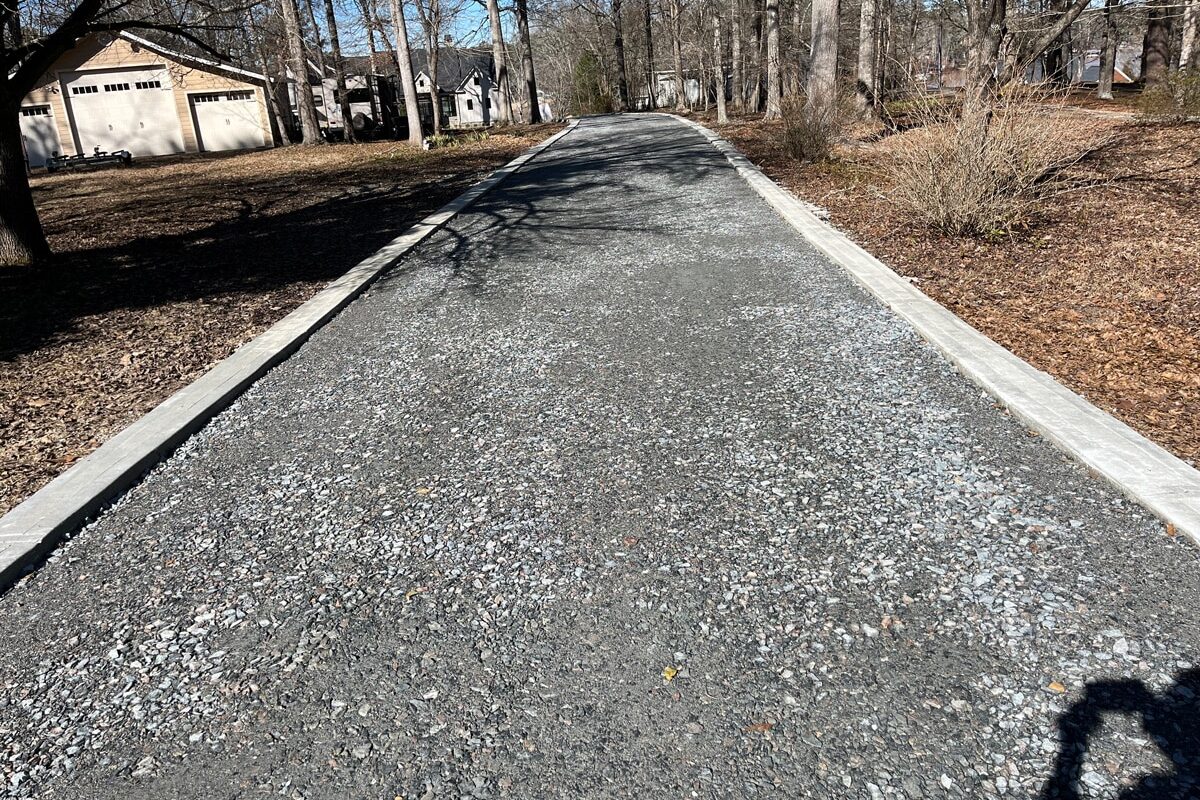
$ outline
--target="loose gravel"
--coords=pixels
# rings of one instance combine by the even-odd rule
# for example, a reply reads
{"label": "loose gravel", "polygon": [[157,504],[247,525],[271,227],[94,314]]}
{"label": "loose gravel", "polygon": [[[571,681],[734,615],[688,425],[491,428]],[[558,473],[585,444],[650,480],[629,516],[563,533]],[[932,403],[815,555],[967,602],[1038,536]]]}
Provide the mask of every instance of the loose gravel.
{"label": "loose gravel", "polygon": [[724,797],[909,798],[1038,796],[1060,755],[1058,718],[1100,681],[1129,680],[1165,702],[1148,704],[1155,734],[1144,732],[1140,714],[1106,714],[1077,766],[1079,797],[1109,797],[1148,779],[1184,798],[1197,792],[1196,696],[1174,684],[1199,653],[1200,554],[1019,425],[777,219],[701,137],[668,118],[590,118],[527,169],[440,232],[0,601],[0,795],[16,798],[357,798]]}

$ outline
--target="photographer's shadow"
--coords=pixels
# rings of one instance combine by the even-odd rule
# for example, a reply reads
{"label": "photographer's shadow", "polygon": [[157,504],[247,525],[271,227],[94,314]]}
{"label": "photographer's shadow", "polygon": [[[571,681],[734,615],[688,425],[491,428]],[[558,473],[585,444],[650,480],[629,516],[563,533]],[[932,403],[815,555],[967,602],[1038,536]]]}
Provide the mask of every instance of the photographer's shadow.
{"label": "photographer's shadow", "polygon": [[1141,775],[1135,783],[1118,793],[1119,800],[1194,800],[1200,797],[1200,668],[1194,668],[1178,674],[1175,683],[1158,696],[1140,681],[1128,680],[1091,683],[1086,686],[1084,697],[1065,711],[1059,719],[1060,747],[1054,770],[1042,793],[1042,800],[1079,800],[1083,764],[1093,736],[1098,730],[1105,714],[1124,714],[1140,716],[1143,730],[1170,762],[1174,771]]}

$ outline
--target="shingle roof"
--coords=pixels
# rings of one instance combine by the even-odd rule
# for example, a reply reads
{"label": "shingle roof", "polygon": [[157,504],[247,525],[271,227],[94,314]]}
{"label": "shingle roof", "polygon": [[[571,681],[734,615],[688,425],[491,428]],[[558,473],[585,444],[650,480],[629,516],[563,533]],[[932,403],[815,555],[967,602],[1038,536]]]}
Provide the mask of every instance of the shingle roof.
{"label": "shingle roof", "polygon": [[[477,69],[490,76],[492,68],[492,54],[489,48],[467,48],[441,47],[438,52],[438,71],[437,84],[442,90],[451,91],[456,89]],[[375,55],[375,69],[382,74],[395,74],[395,54],[385,51],[377,51]],[[353,56],[346,59],[347,71],[352,74],[364,74],[370,69],[370,56]],[[411,51],[414,74],[429,73],[428,52],[422,49],[415,49]]]}

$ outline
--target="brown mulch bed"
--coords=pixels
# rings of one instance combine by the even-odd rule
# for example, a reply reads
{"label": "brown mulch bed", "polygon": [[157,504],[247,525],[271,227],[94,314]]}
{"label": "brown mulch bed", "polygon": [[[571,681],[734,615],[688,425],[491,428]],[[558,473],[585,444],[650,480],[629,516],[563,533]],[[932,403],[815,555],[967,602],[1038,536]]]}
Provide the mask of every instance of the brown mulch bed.
{"label": "brown mulch bed", "polygon": [[1061,196],[1043,210],[1032,227],[995,239],[953,237],[927,230],[889,201],[886,171],[881,168],[897,137],[843,149],[834,163],[802,166],[781,152],[777,126],[747,119],[716,128],[772,176],[805,200],[828,209],[834,224],[970,324],[1184,459],[1200,463],[1200,125],[1144,125],[1065,110],[1054,126],[1055,136],[1091,135],[1100,124],[1114,137],[1110,145],[1078,167],[1082,175],[1106,178],[1102,185]]}
{"label": "brown mulch bed", "polygon": [[545,125],[494,133],[486,141],[426,152],[385,143],[145,160],[132,168],[34,178],[35,196],[56,258],[54,264],[34,269],[0,269],[0,515],[107,439],[309,298],[316,291],[491,170],[562,127]]}

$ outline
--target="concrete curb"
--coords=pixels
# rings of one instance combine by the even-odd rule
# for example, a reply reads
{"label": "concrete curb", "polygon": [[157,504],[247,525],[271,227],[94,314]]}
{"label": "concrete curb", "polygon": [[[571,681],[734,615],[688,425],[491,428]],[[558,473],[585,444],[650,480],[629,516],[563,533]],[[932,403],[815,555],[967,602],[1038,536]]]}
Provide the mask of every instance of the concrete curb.
{"label": "concrete curb", "polygon": [[849,273],[863,287],[904,320],[951,361],[961,373],[994,397],[1019,419],[1122,492],[1200,544],[1200,472],[971,327],[831,226],[818,219],[795,196],[775,183],[726,140],[699,123],[671,114],[663,114],[694,128],[716,147],[764,200],[816,248]]}
{"label": "concrete curb", "polygon": [[291,313],[146,414],[0,518],[0,591],[8,587],[66,536],[137,480],[272,368],[296,351],[307,339],[373,283],[405,253],[574,129],[579,120],[572,120],[566,128],[507,163],[345,273]]}

